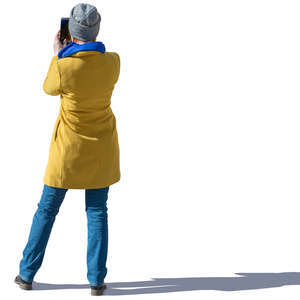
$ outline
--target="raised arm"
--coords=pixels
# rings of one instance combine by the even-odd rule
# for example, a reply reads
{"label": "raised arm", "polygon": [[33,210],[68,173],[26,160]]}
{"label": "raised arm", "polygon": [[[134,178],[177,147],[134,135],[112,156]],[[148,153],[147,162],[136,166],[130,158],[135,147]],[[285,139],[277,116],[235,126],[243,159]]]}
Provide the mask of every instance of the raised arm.
{"label": "raised arm", "polygon": [[47,73],[46,79],[44,80],[43,87],[44,92],[50,95],[55,96],[61,94],[61,84],[60,73],[58,67],[58,58],[57,56],[53,56]]}

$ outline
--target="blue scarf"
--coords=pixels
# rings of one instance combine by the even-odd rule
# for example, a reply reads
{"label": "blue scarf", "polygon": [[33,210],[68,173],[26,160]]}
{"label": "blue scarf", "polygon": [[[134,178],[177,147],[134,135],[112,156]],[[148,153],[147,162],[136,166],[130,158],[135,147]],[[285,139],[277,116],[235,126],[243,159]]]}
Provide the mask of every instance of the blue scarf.
{"label": "blue scarf", "polygon": [[64,57],[70,56],[75,53],[81,51],[98,51],[102,53],[103,53],[106,51],[105,46],[102,42],[98,41],[93,41],[95,42],[90,42],[83,44],[78,44],[74,42],[69,43],[58,52],[58,59],[60,59]]}

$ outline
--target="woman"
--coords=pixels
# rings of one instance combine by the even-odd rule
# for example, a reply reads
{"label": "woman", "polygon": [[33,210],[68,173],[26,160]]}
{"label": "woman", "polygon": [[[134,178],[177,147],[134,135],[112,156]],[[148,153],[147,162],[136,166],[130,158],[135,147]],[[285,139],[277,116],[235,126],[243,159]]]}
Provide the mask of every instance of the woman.
{"label": "woman", "polygon": [[88,4],[80,3],[72,8],[69,20],[69,30],[72,40],[70,44],[60,42],[60,31],[56,34],[54,42],[54,53],[42,88],[46,93],[53,96],[60,95],[60,111],[55,124],[50,144],[48,161],[43,181],[44,185],[42,195],[34,216],[27,244],[23,252],[19,273],[15,281],[22,289],[32,289],[33,278],[40,267],[42,263],[50,233],[57,213],[68,189],[85,189],[85,201],[88,224],[87,271],[87,278],[90,284],[92,295],[100,295],[105,288],[104,279],[107,273],[106,262],[108,245],[107,211],[106,203],[108,195],[109,186],[120,180],[119,148],[116,120],[110,106],[112,93],[120,72],[120,58],[116,52],[107,52],[103,43],[95,40],[99,31],[101,18],[95,6]]}

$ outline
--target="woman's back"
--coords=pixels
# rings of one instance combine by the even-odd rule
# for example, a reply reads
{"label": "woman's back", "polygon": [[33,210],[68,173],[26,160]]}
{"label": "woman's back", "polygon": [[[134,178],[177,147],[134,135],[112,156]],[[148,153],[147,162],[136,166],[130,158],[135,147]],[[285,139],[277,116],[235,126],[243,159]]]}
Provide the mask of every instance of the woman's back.
{"label": "woman's back", "polygon": [[51,95],[61,95],[60,111],[56,122],[51,141],[49,159],[44,179],[44,183],[51,186],[70,188],[96,188],[108,186],[120,180],[119,149],[116,120],[110,106],[112,93],[115,85],[118,80],[120,71],[120,58],[116,52],[80,51],[68,57],[61,58],[53,57],[43,86],[44,91]]}

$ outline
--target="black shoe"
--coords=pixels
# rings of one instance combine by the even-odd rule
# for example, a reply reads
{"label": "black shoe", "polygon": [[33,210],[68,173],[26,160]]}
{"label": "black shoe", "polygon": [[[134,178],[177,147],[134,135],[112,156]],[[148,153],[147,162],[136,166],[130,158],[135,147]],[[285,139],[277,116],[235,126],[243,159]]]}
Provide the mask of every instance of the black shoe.
{"label": "black shoe", "polygon": [[14,282],[18,284],[21,289],[28,290],[32,290],[32,282],[28,282],[24,280],[18,275],[17,275],[14,281]]}
{"label": "black shoe", "polygon": [[91,295],[96,296],[102,295],[105,289],[106,289],[106,285],[104,283],[103,285],[97,286],[90,286],[91,288]]}

